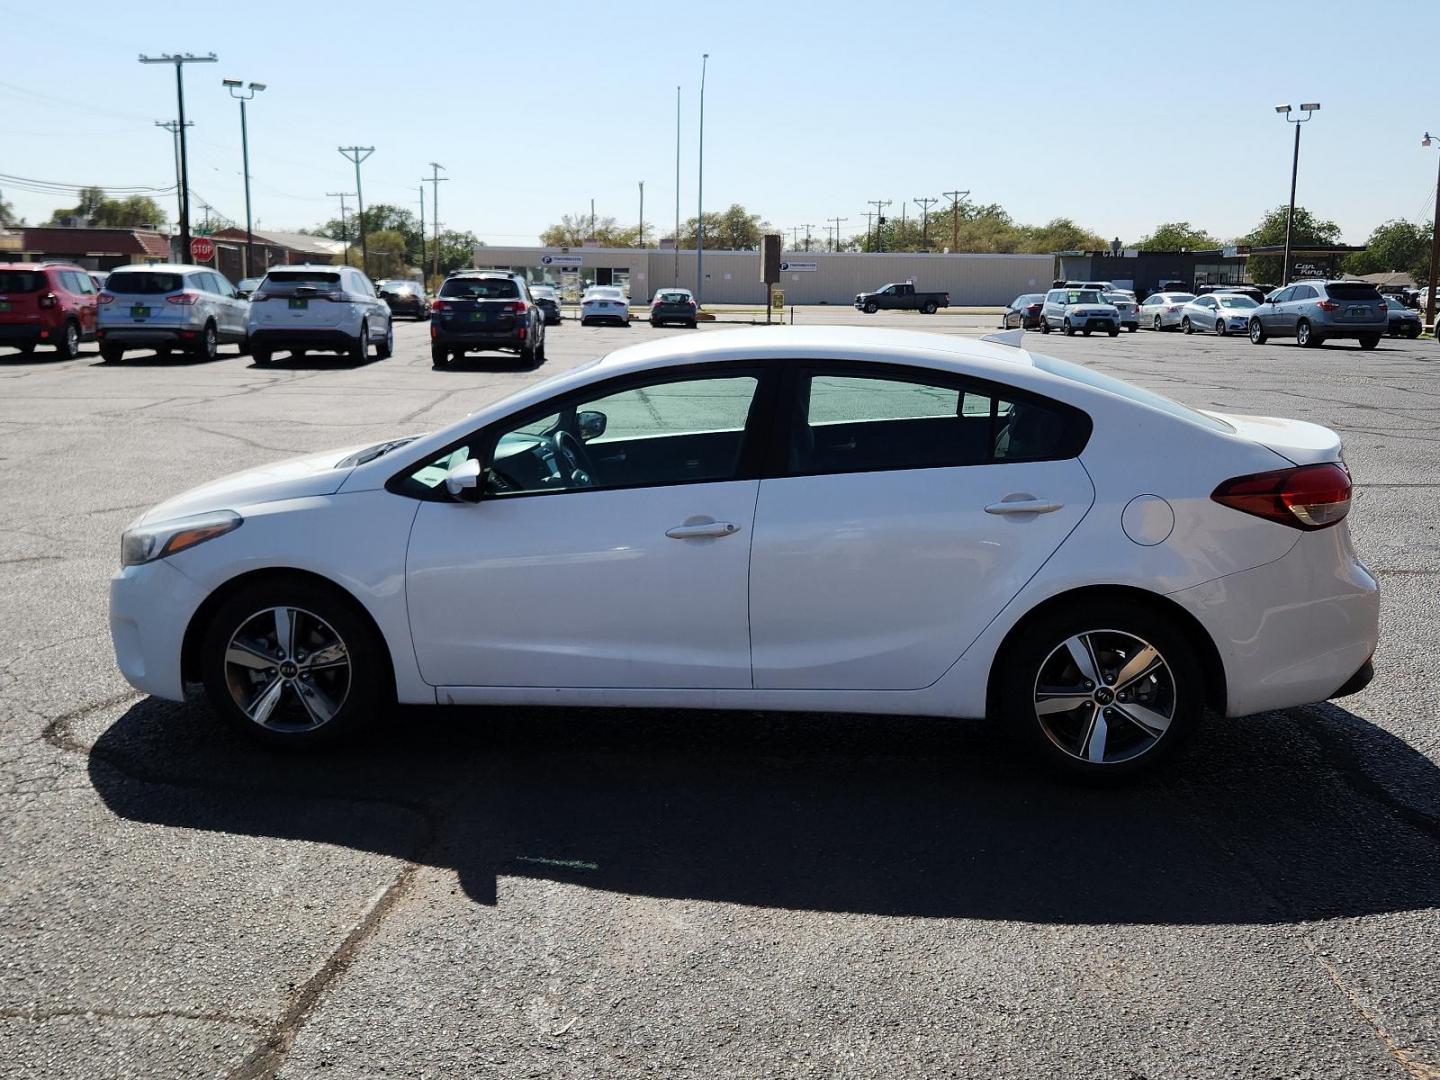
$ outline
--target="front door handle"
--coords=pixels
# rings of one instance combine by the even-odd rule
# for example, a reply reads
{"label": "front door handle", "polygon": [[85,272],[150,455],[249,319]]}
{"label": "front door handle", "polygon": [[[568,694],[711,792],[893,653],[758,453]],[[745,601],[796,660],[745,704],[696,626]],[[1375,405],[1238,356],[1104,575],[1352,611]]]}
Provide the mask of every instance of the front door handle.
{"label": "front door handle", "polygon": [[1041,514],[1054,512],[1062,508],[1062,503],[1037,499],[1032,496],[1008,496],[1001,501],[984,506],[985,513],[999,515]]}
{"label": "front door handle", "polygon": [[667,530],[666,534],[668,538],[679,539],[712,538],[732,535],[740,530],[740,526],[730,522],[706,522],[676,526]]}

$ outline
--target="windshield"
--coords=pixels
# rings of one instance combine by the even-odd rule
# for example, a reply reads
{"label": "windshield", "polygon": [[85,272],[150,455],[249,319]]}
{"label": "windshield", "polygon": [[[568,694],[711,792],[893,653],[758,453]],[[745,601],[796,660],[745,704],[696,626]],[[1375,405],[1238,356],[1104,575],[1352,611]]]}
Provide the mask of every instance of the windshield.
{"label": "windshield", "polygon": [[1163,396],[1084,366],[1033,353],[1033,362],[1038,369],[1124,398],[1190,421],[1212,429],[1229,432],[1234,430],[1231,426],[1215,418],[1199,412]]}
{"label": "windshield", "polygon": [[1066,293],[1066,304],[1099,304],[1105,302],[1098,291],[1086,290],[1073,290]]}
{"label": "windshield", "polygon": [[1218,295],[1216,298],[1222,307],[1240,309],[1256,308],[1258,305],[1251,297],[1237,294],[1228,294],[1226,295]]}
{"label": "windshield", "polygon": [[149,271],[118,271],[111,274],[107,280],[107,290],[113,293],[138,294],[165,294],[183,290],[183,282],[181,274]]}
{"label": "windshield", "polygon": [[512,278],[451,278],[442,285],[440,296],[450,298],[489,299],[516,299],[520,297],[519,287]]}

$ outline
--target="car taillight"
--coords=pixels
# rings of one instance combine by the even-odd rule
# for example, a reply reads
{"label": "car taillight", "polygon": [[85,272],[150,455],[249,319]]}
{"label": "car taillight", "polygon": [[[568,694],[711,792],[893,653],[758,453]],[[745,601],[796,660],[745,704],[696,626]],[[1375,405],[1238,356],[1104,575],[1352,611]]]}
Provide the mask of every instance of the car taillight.
{"label": "car taillight", "polygon": [[1221,483],[1212,494],[1212,500],[1228,507],[1302,530],[1313,531],[1336,524],[1346,516],[1350,507],[1352,487],[1350,474],[1342,463],[1323,463],[1237,477]]}
{"label": "car taillight", "polygon": [[199,294],[194,292],[187,291],[167,296],[166,301],[171,304],[190,306],[195,304],[199,298]]}
{"label": "car taillight", "polygon": [[38,298],[38,306],[41,308],[55,308],[58,304],[58,298],[53,292],[49,292]]}
{"label": "car taillight", "polygon": [[524,314],[528,309],[527,304],[522,301],[520,302],[512,302],[507,304],[504,309],[507,312],[513,314]]}
{"label": "car taillight", "polygon": [[446,300],[437,299],[431,301],[430,308],[432,312],[439,312],[449,310],[451,305]]}
{"label": "car taillight", "polygon": [[1323,300],[1318,303],[1319,308],[1327,312],[1332,312],[1339,309],[1339,304],[1333,301]]}
{"label": "car taillight", "polygon": [[97,303],[101,305],[106,305],[114,302],[115,298],[113,294],[105,293],[100,293],[97,298]]}

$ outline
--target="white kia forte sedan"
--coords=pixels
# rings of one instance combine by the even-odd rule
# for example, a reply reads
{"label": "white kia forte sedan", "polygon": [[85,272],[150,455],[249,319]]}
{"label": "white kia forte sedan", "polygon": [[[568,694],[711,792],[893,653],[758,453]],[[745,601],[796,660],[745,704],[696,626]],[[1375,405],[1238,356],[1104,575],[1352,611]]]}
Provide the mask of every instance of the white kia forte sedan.
{"label": "white kia forte sedan", "polygon": [[431,434],[300,458],[214,482],[159,505],[126,531],[110,603],[118,666],[140,691],[181,701],[200,684],[219,715],[253,736],[295,746],[334,738],[386,712],[386,702],[811,710],[994,718],[1059,767],[1106,778],[1160,763],[1208,709],[1235,716],[1347,695],[1368,683],[1377,636],[1378,585],[1356,557],[1345,520],[1352,491],[1337,435],[1322,426],[1284,419],[1199,412],[1092,370],[1025,351],[1014,334],[999,342],[860,328],[777,328],[718,332],[635,345],[527,389]]}

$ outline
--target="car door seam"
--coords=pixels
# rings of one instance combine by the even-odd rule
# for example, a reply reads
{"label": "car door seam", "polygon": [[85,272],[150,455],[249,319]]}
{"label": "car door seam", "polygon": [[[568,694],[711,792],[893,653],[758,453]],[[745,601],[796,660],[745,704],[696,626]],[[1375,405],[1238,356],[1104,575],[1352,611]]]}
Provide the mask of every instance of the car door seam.
{"label": "car door seam", "polygon": [[746,607],[747,647],[750,690],[756,689],[755,682],[753,631],[753,595],[752,591],[753,553],[755,538],[758,526],[758,507],[763,479],[757,479],[755,483],[755,497],[752,509],[747,550],[746,585]]}

